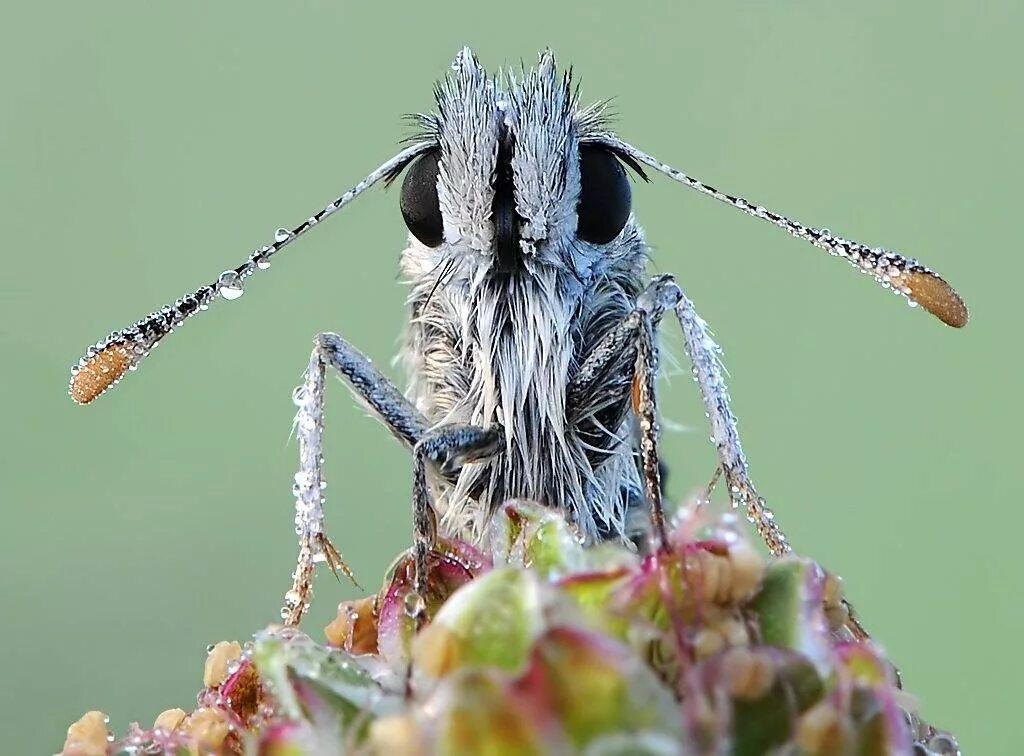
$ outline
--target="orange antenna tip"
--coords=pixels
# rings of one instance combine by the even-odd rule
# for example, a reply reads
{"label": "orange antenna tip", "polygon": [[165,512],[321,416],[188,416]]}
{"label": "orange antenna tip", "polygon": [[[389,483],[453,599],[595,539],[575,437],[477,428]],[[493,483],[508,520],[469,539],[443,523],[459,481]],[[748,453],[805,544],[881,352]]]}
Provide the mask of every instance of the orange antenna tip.
{"label": "orange antenna tip", "polygon": [[934,273],[917,271],[909,273],[905,283],[909,296],[923,308],[946,324],[959,329],[966,325],[969,319],[969,310],[960,295],[945,281]]}
{"label": "orange antenna tip", "polygon": [[69,388],[70,397],[78,404],[88,404],[117,382],[128,371],[132,364],[131,356],[124,342],[116,342],[85,358],[73,372]]}

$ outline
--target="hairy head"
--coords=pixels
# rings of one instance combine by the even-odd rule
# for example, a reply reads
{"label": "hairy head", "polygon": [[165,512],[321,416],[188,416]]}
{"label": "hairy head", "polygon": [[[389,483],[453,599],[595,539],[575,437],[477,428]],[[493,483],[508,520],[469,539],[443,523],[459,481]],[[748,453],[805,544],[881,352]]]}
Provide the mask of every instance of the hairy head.
{"label": "hairy head", "polygon": [[587,278],[602,256],[602,249],[622,234],[630,218],[631,195],[628,178],[614,147],[595,141],[604,134],[603,106],[582,107],[570,71],[559,73],[552,52],[543,52],[535,69],[489,76],[467,48],[455,58],[450,75],[436,86],[437,112],[417,117],[423,128],[416,141],[426,144],[426,151],[411,163],[403,183],[402,212],[411,233],[423,245],[451,255],[471,257],[494,273],[533,272],[552,266],[569,270],[577,278]]}

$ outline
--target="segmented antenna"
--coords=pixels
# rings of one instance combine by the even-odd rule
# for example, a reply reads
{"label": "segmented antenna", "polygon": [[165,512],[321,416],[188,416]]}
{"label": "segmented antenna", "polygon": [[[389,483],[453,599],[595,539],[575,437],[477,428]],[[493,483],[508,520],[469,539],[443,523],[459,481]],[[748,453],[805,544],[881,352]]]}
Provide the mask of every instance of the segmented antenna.
{"label": "segmented antenna", "polygon": [[808,227],[760,206],[755,206],[744,198],[727,194],[668,165],[608,133],[589,137],[587,141],[603,144],[613,151],[648,166],[678,182],[757,218],[767,221],[833,255],[844,259],[860,271],[872,276],[881,286],[905,297],[911,306],[919,305],[948,325],[959,328],[967,325],[969,314],[966,305],[957,292],[937,274],[914,259],[884,248],[871,248],[863,244],[833,235],[828,230]]}
{"label": "segmented antenna", "polygon": [[378,167],[352,188],[293,229],[280,228],[275,232],[273,242],[254,251],[242,265],[226,271],[215,281],[150,314],[126,329],[116,331],[89,348],[72,370],[68,393],[77,404],[88,404],[120,381],[128,371],[135,370],[140,362],[166,336],[198,312],[205,311],[218,296],[227,300],[237,299],[244,293],[244,281],[256,272],[270,267],[270,258],[290,243],[339,210],[374,184],[394,177],[412,160],[434,145],[430,142],[419,142],[405,149]]}

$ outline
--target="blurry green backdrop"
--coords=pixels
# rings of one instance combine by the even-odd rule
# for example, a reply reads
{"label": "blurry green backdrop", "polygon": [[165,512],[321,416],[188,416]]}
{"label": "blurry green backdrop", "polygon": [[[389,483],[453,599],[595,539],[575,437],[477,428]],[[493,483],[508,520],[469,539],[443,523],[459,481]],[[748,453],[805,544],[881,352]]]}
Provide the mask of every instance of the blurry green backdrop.
{"label": "blurry green backdrop", "polygon": [[[917,255],[959,287],[973,309],[966,331],[950,330],[805,244],[663,179],[635,189],[635,207],[655,249],[656,269],[675,272],[724,345],[753,474],[797,547],[842,574],[866,623],[900,666],[929,719],[956,732],[969,753],[1011,753],[1023,627],[1021,538],[1019,290],[1024,272],[1019,235],[1024,7],[1020,2],[676,3],[431,2],[153,3],[96,1],[88,3],[6,4],[0,48],[0,213],[4,228],[0,282],[0,492],[0,594],[3,600],[0,701],[6,753],[53,753],[69,722],[91,707],[108,711],[116,728],[194,700],[207,642],[246,636],[274,619],[293,564],[291,398],[317,329],[339,330],[382,364],[393,354],[405,311],[395,263],[405,237],[395,192],[374,192],[279,258],[238,303],[220,305],[172,338],[117,390],[86,409],[66,397],[67,370],[87,344],[236,265],[277,226],[294,224],[377,165],[407,131],[400,114],[432,107],[431,88],[461,44],[470,43],[489,67],[529,61],[548,44],[581,76],[586,100],[614,96],[621,135],[708,182],[837,233]],[[372,588],[390,559],[409,542],[409,457],[332,382],[328,399],[328,508],[332,535],[363,582]],[[667,434],[664,446],[677,499],[705,481],[714,465],[694,387],[682,374],[663,388],[666,416],[695,430]],[[315,633],[353,588],[322,576],[309,629]]]}

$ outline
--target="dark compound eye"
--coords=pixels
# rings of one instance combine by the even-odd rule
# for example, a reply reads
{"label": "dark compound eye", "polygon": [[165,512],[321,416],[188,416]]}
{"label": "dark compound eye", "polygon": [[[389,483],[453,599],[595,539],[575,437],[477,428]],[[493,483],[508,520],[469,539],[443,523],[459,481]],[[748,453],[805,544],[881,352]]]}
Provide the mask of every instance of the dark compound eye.
{"label": "dark compound eye", "polygon": [[443,221],[439,205],[437,190],[439,151],[435,149],[425,153],[414,161],[408,169],[401,188],[400,207],[406,227],[419,241],[429,247],[438,247],[443,240]]}
{"label": "dark compound eye", "polygon": [[595,145],[580,145],[581,190],[577,208],[578,220],[577,235],[581,240],[596,244],[605,244],[617,237],[627,222],[631,209],[631,188],[625,169],[617,157],[605,148]]}

